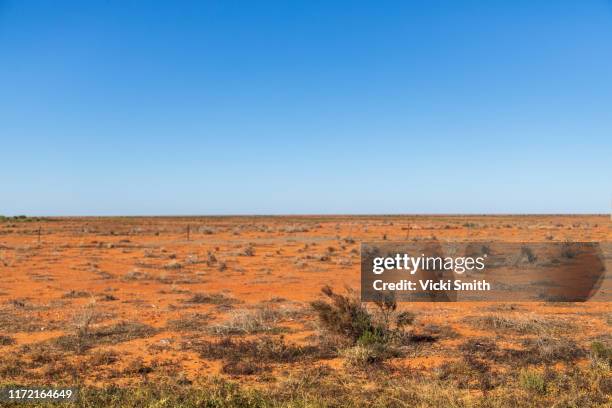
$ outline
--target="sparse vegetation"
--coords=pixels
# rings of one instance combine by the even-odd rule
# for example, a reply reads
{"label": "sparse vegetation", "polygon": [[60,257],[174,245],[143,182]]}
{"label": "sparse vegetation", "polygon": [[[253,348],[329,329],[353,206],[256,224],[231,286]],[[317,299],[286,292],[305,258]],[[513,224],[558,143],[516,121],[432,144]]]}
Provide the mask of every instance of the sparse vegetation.
{"label": "sparse vegetation", "polygon": [[[556,408],[609,406],[612,393],[610,338],[606,331],[612,320],[606,302],[568,303],[497,303],[474,305],[455,303],[396,303],[392,296],[382,297],[378,303],[361,303],[356,293],[325,289],[321,298],[310,303],[322,283],[353,283],[359,272],[359,242],[382,237],[420,241],[437,234],[441,239],[460,240],[469,231],[460,225],[472,221],[482,236],[511,234],[516,241],[535,242],[552,235],[555,241],[606,236],[609,220],[588,216],[588,236],[569,217],[508,219],[479,217],[439,219],[428,217],[315,218],[211,218],[194,220],[158,218],[62,219],[42,226],[45,240],[36,246],[38,225],[8,219],[0,227],[0,382],[39,385],[81,385],[82,397],[79,406],[164,407],[423,407],[487,408],[552,406]],[[533,248],[530,268],[547,267],[547,254],[534,244],[524,244]],[[517,251],[516,262],[530,263],[529,254]],[[190,242],[185,239],[186,224],[193,226]],[[491,254],[500,255],[494,245]]]}
{"label": "sparse vegetation", "polygon": [[[451,376],[444,379],[427,378],[406,375],[396,376],[389,375],[380,370],[376,372],[376,387],[366,386],[373,380],[350,373],[344,374],[318,365],[278,379],[264,387],[253,387],[242,385],[238,382],[220,378],[213,378],[192,383],[183,381],[179,378],[162,382],[143,381],[137,385],[118,387],[82,387],[80,393],[80,407],[118,406],[131,408],[142,407],[181,407],[185,408],[208,407],[256,407],[260,408],[283,407],[321,407],[326,406],[344,408],[360,406],[387,407],[403,407],[410,406],[427,408],[508,407],[527,408],[548,406],[563,407],[604,407],[609,405],[610,386],[599,371],[573,368],[545,374],[530,370],[508,373],[499,386],[495,386],[484,392],[476,390],[467,384],[459,386]],[[267,364],[250,361],[246,363],[223,363],[222,373],[232,376],[257,376],[262,379],[268,378],[270,370]],[[139,375],[143,371],[149,371],[153,368],[142,364],[132,364],[133,369],[125,370]],[[27,405],[39,408],[50,406],[42,403],[32,403]],[[464,365],[464,373],[473,372]]]}

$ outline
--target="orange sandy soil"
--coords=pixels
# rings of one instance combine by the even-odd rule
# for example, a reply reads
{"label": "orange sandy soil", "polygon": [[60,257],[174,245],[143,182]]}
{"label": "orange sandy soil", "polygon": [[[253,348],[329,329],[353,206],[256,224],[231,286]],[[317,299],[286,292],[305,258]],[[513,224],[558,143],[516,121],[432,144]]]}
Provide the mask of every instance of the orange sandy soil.
{"label": "orange sandy soil", "polygon": [[[204,359],[188,346],[194,341],[217,338],[206,327],[225,324],[237,311],[254,309],[267,303],[289,312],[277,325],[286,328],[285,339],[304,345],[311,342],[316,332],[316,322],[307,302],[319,298],[322,285],[329,285],[341,293],[345,286],[359,289],[359,241],[423,239],[433,237],[442,240],[554,241],[573,240],[609,242],[612,236],[609,216],[342,216],[301,217],[175,217],[58,218],[21,222],[10,220],[0,224],[0,311],[5,315],[1,334],[11,337],[15,343],[0,346],[0,360],[10,357],[30,361],[24,350],[25,345],[44,344],[62,335],[74,333],[82,316],[95,312],[92,327],[108,326],[120,321],[136,321],[155,327],[160,331],[149,337],[96,346],[82,353],[66,353],[62,358],[72,362],[87,361],[97,352],[112,350],[119,356],[117,361],[101,362],[85,375],[84,382],[94,384],[125,383],[139,377],[138,370],[128,370],[131,365],[155,367],[149,376],[171,375],[192,378],[220,373],[222,362]],[[392,361],[394,365],[429,370],[455,358],[457,346],[471,337],[491,337],[497,334],[469,323],[470,316],[494,315],[555,318],[569,322],[576,329],[568,335],[586,349],[593,339],[610,340],[611,305],[605,302],[588,302],[579,304],[522,303],[518,304],[483,303],[401,304],[416,313],[415,331],[436,327],[455,333],[435,343],[417,347],[410,356]],[[167,327],[169,321],[196,313],[210,313],[210,322],[199,330],[173,331]],[[225,295],[240,301],[228,306],[187,302],[196,293]],[[497,337],[498,345],[516,347],[521,335]],[[338,357],[321,363],[340,370],[343,361]],[[49,361],[23,376],[31,376],[58,362]],[[276,374],[293,368],[289,364],[274,367]],[[4,375],[3,380],[19,378],[19,374]],[[16,318],[14,325],[6,321],[8,315]],[[209,252],[215,256],[217,262],[209,262]],[[244,254],[249,246],[254,254]]]}

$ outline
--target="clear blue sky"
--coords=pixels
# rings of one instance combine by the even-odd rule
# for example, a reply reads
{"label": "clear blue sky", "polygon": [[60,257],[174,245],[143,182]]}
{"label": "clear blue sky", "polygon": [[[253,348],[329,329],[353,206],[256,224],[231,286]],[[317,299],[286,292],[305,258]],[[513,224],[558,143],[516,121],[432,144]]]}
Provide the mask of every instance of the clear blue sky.
{"label": "clear blue sky", "polygon": [[521,213],[608,212],[612,196],[612,3],[608,1],[295,1],[0,1],[0,214],[60,215],[362,213]]}

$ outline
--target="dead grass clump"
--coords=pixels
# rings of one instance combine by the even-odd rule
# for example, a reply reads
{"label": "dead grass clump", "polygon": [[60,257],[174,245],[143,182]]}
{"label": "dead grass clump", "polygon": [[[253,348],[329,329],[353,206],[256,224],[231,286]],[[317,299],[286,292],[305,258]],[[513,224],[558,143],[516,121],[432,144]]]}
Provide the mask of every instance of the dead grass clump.
{"label": "dead grass clump", "polygon": [[92,336],[97,339],[96,343],[101,344],[105,343],[114,344],[128,341],[136,339],[149,337],[157,333],[156,329],[148,325],[139,322],[129,321],[122,321],[115,324],[98,328],[92,331]]}
{"label": "dead grass clump", "polygon": [[109,280],[115,278],[115,275],[109,273],[101,270],[98,270],[94,271],[98,276],[100,279],[105,280]]}
{"label": "dead grass clump", "polygon": [[525,309],[521,306],[516,304],[508,303],[496,303],[498,304],[493,304],[488,306],[483,309],[490,312],[510,312],[522,310]]}
{"label": "dead grass clump", "polygon": [[53,344],[64,350],[81,353],[97,345],[104,344],[116,344],[136,339],[149,337],[157,333],[156,329],[143,323],[127,321],[121,321],[121,322],[108,326],[93,328],[90,327],[89,323],[85,323],[76,330],[75,334],[67,335],[62,336],[53,340]]}
{"label": "dead grass clump", "polygon": [[3,355],[0,359],[0,378],[5,379],[15,378],[24,373],[24,367],[23,356],[17,356],[14,354],[10,354],[8,355]]}
{"label": "dead grass clump", "polygon": [[104,302],[111,301],[116,301],[120,299],[111,294],[102,294],[98,299],[101,301],[106,301]]}
{"label": "dead grass clump", "polygon": [[95,367],[114,364],[119,360],[119,354],[112,350],[95,350],[89,357],[87,361],[88,365]]}
{"label": "dead grass clump", "polygon": [[196,313],[182,316],[178,319],[174,320],[168,320],[167,325],[168,330],[179,331],[200,331],[206,328],[210,321],[212,317],[212,315],[208,313]]}
{"label": "dead grass clump", "polygon": [[7,302],[7,303],[12,306],[16,309],[31,310],[35,309],[35,306],[33,305],[25,299],[13,299]]}
{"label": "dead grass clump", "polygon": [[224,323],[211,327],[210,331],[218,335],[227,335],[234,334],[239,335],[261,333],[279,333],[287,330],[277,326],[283,315],[273,308],[264,306],[253,310],[246,310],[246,309],[234,311],[231,315],[230,319]]}
{"label": "dead grass clump", "polygon": [[180,269],[182,268],[182,264],[179,262],[175,260],[173,260],[165,264],[163,268],[167,270],[175,270]]}
{"label": "dead grass clump", "polygon": [[153,278],[149,273],[145,272],[141,272],[137,270],[133,270],[125,274],[122,279],[125,281],[137,281],[148,280],[152,280]]}
{"label": "dead grass clump", "polygon": [[472,338],[463,343],[459,346],[459,350],[464,353],[472,355],[489,356],[498,351],[497,345],[493,339],[487,338]]}
{"label": "dead grass clump", "polygon": [[390,346],[388,343],[376,340],[369,342],[361,342],[354,346],[340,351],[340,355],[345,358],[345,365],[351,368],[359,368],[364,369],[374,364],[380,364],[390,358],[399,357],[403,355],[398,348]]}
{"label": "dead grass clump", "polygon": [[211,227],[201,226],[200,228],[199,226],[198,232],[204,235],[213,235],[216,231],[215,229]]}
{"label": "dead grass clump", "polygon": [[243,256],[248,256],[250,257],[255,255],[254,246],[251,244],[250,244],[239,254]]}
{"label": "dead grass clump", "polygon": [[354,345],[350,340],[345,337],[335,334],[327,332],[324,333],[321,332],[310,335],[305,339],[318,346],[319,352],[321,358],[336,358],[341,354],[343,350],[350,348]]}
{"label": "dead grass clump", "polygon": [[126,376],[139,375],[146,377],[146,375],[154,371],[154,367],[145,363],[141,357],[137,357],[129,361],[129,362],[122,371],[122,374]]}
{"label": "dead grass clump", "polygon": [[81,298],[90,297],[91,295],[89,292],[85,291],[70,290],[70,291],[65,293],[62,297],[62,298],[66,298],[70,299],[75,298]]}
{"label": "dead grass clump", "polygon": [[474,338],[468,340],[459,346],[459,350],[462,352],[465,359],[478,359],[499,362],[505,362],[515,366],[521,366],[533,364],[549,364],[559,362],[571,362],[585,355],[585,351],[572,340],[562,337],[546,335],[535,338],[523,339],[523,349],[499,349],[494,340],[487,338]]}
{"label": "dead grass clump", "polygon": [[55,347],[50,342],[44,342],[38,343],[27,344],[19,348],[19,354],[22,365],[28,368],[36,369],[56,361],[65,360],[66,356],[64,352]]}
{"label": "dead grass clump", "polygon": [[47,381],[51,381],[56,382],[61,380],[75,382],[81,373],[82,374],[85,367],[83,365],[77,364],[67,359],[60,360],[56,360],[44,366],[40,371],[40,375],[35,376],[41,378]]}
{"label": "dead grass clump", "polygon": [[203,358],[217,360],[221,359],[228,360],[243,360],[254,359],[262,362],[271,363],[291,363],[318,356],[318,349],[313,346],[303,346],[286,342],[283,336],[277,337],[264,336],[253,340],[239,340],[237,341],[227,337],[215,342],[210,342],[206,341],[196,345],[195,349]]}
{"label": "dead grass clump", "polygon": [[158,256],[155,253],[153,248],[147,248],[149,249],[145,249],[143,255],[146,258],[154,258]]}
{"label": "dead grass clump", "polygon": [[527,339],[523,341],[524,349],[512,354],[521,361],[529,364],[552,363],[561,361],[570,362],[582,357],[587,353],[572,340],[564,337],[542,336],[535,339]]}
{"label": "dead grass clump", "polygon": [[186,303],[203,304],[228,305],[239,303],[239,300],[227,296],[222,293],[197,293],[185,301]]}
{"label": "dead grass clump", "polygon": [[[331,258],[329,255],[325,254],[321,255],[321,254],[313,256],[315,259],[321,262],[327,262],[331,260]],[[311,258],[309,255],[308,258]]]}
{"label": "dead grass clump", "polygon": [[36,332],[46,330],[51,330],[60,329],[66,323],[52,319],[43,320],[33,317],[32,313],[24,310],[16,310],[12,308],[0,308],[0,332],[8,334],[22,332]]}
{"label": "dead grass clump", "polygon": [[436,369],[437,378],[445,383],[451,383],[444,388],[455,387],[459,389],[479,389],[485,392],[493,388],[499,383],[499,379],[491,370],[489,365],[480,359],[470,356],[464,355],[462,359],[455,361],[445,363]]}
{"label": "dead grass clump", "polygon": [[562,320],[532,315],[507,316],[499,314],[494,315],[478,316],[471,316],[464,319],[475,327],[479,329],[483,328],[488,329],[513,332],[520,334],[539,334],[571,329],[572,325],[568,322]]}
{"label": "dead grass clump", "polygon": [[293,225],[292,226],[288,226],[281,229],[282,232],[291,233],[298,233],[309,232],[310,230],[309,228],[305,226]]}
{"label": "dead grass clump", "polygon": [[530,263],[530,264],[534,263],[537,259],[537,257],[529,246],[525,245],[521,247],[521,251],[520,255],[516,261],[516,263]]}
{"label": "dead grass clump", "polygon": [[232,376],[237,376],[256,375],[271,371],[270,367],[258,361],[254,360],[233,360],[223,364],[221,371],[225,374]]}
{"label": "dead grass clump", "polygon": [[208,251],[207,254],[207,258],[206,263],[209,267],[213,265],[217,262],[217,259],[215,255],[212,251]]}
{"label": "dead grass clump", "polygon": [[0,335],[0,346],[7,346],[15,344],[15,342],[14,338],[11,337],[6,335]]}
{"label": "dead grass clump", "polygon": [[561,251],[561,256],[564,258],[568,259],[572,259],[576,257],[579,253],[580,251],[580,244],[569,242],[565,242],[562,244]]}
{"label": "dead grass clump", "polygon": [[423,339],[429,339],[429,341],[436,341],[442,339],[450,339],[459,337],[459,333],[453,329],[450,325],[427,324],[419,330],[413,330],[409,335],[409,339],[414,342],[421,342],[426,341]]}

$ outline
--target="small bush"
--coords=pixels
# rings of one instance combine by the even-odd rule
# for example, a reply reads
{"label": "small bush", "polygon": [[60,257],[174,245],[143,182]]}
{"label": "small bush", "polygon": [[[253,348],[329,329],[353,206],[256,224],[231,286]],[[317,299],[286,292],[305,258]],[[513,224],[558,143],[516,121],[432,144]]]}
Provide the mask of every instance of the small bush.
{"label": "small bush", "polygon": [[516,356],[523,360],[524,362],[532,364],[549,363],[564,361],[568,362],[573,361],[585,355],[585,351],[572,340],[564,337],[546,336],[542,336],[535,339],[526,339],[523,343],[526,349],[517,352]]}
{"label": "small bush", "polygon": [[345,363],[348,367],[362,368],[366,368],[371,365],[380,364],[391,358],[401,357],[402,355],[401,351],[391,343],[387,342],[374,341],[367,344],[362,344],[360,343],[350,348],[341,351],[341,355],[346,358]]}
{"label": "small bush", "polygon": [[591,344],[590,354],[592,365],[603,367],[608,369],[612,367],[612,349],[601,342],[596,341]]}
{"label": "small bush", "polygon": [[538,372],[533,370],[525,369],[520,372],[519,378],[519,382],[522,388],[530,392],[541,394],[545,394],[547,386],[544,377]]}
{"label": "small bush", "polygon": [[15,344],[15,340],[11,337],[6,335],[0,335],[0,346],[6,346]]}
{"label": "small bush", "polygon": [[319,300],[311,302],[311,306],[318,315],[320,321],[325,328],[331,332],[342,335],[351,339],[354,343],[366,332],[374,332],[378,330],[372,323],[372,317],[365,307],[361,304],[360,300],[351,293],[345,296],[334,293],[328,285],[322,288],[323,293],[329,300],[329,302]]}
{"label": "small bush", "polygon": [[325,286],[322,290],[323,294],[329,299],[327,302],[322,300],[311,302],[312,308],[317,312],[319,319],[325,330],[332,334],[344,337],[352,347],[339,350],[339,354],[345,357],[347,365],[354,367],[364,367],[370,364],[377,364],[389,358],[398,357],[402,354],[400,348],[405,341],[411,337],[402,330],[405,326],[411,324],[414,320],[414,315],[408,311],[397,313],[397,304],[393,295],[386,294],[375,303],[377,309],[375,314],[371,314],[368,310],[351,291],[346,295],[335,294],[329,286]]}
{"label": "small bush", "polygon": [[279,363],[290,363],[322,357],[319,349],[313,346],[303,346],[285,342],[284,337],[265,337],[250,340],[234,340],[228,337],[214,342],[204,341],[192,343],[188,342],[183,344],[184,348],[198,352],[202,358],[223,361],[222,372],[231,375],[252,375],[270,371],[270,364]]}

